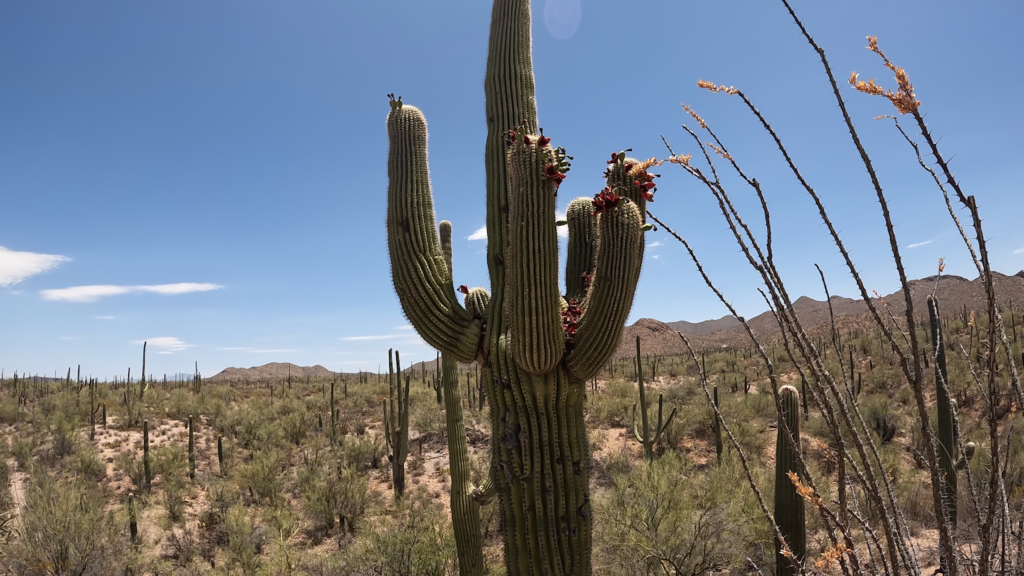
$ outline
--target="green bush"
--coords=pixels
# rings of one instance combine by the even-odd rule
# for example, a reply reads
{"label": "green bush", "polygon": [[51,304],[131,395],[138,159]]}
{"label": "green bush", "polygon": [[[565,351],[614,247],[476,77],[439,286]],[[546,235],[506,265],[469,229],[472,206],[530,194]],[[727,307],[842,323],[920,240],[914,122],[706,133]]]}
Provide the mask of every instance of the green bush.
{"label": "green bush", "polygon": [[711,473],[695,473],[676,453],[668,452],[648,466],[638,466],[615,477],[614,487],[597,500],[595,508],[595,572],[608,575],[667,574],[700,574],[713,573],[731,566],[737,566],[742,559],[736,545],[738,532],[734,512],[738,478],[713,478]]}
{"label": "green bush", "polygon": [[106,502],[101,491],[76,479],[60,480],[42,472],[32,474],[26,491],[24,508],[20,516],[22,536],[5,549],[6,556],[0,561],[11,573],[26,576],[60,575],[101,576],[117,573],[115,565],[125,543],[114,535],[118,522],[104,512]]}

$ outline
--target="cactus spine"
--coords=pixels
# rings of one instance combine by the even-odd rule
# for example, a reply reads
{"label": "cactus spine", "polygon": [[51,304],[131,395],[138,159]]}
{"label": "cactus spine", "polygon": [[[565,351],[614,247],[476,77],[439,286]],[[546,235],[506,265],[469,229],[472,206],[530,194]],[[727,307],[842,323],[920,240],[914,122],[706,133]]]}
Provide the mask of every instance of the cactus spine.
{"label": "cactus spine", "polygon": [[410,375],[406,375],[404,388],[403,392],[399,352],[389,350],[389,400],[383,400],[385,436],[388,448],[391,452],[389,456],[392,466],[392,472],[394,491],[397,498],[404,496],[405,484],[405,463],[408,455],[409,445],[408,427],[409,423],[409,393]]}
{"label": "cactus spine", "polygon": [[[485,150],[490,305],[481,306],[474,300],[487,291],[460,287],[466,297],[466,307],[459,304],[436,230],[427,159],[427,126],[421,111],[393,98],[387,124],[389,138],[387,231],[393,283],[406,317],[427,343],[458,362],[479,362],[492,417],[492,482],[499,497],[505,548],[505,566],[508,576],[534,574],[591,575],[591,509],[588,478],[589,454],[583,417],[585,384],[613,354],[632,303],[642,260],[645,205],[654,184],[641,163],[617,153],[609,164],[606,189],[595,198],[579,200],[568,214],[570,261],[566,298],[559,293],[557,268],[558,252],[555,194],[568,166],[566,155],[539,132],[535,102],[528,0],[494,0],[485,83],[485,106],[488,129]],[[590,237],[578,232],[592,225]]]}
{"label": "cactus spine", "polygon": [[648,409],[643,378],[642,361],[640,353],[640,337],[636,336],[636,367],[639,391],[641,419],[639,424],[643,427],[638,429],[638,423],[636,418],[637,404],[633,403],[632,414],[634,437],[643,446],[645,459],[649,462],[654,459],[654,446],[659,440],[664,431],[670,424],[677,411],[674,407],[667,419],[663,421],[663,395],[659,393],[658,408],[658,418],[653,430],[649,426],[647,410]]}
{"label": "cactus spine", "polygon": [[[796,474],[798,466],[800,439],[800,395],[796,388],[786,385],[779,388],[779,400],[781,407],[779,417],[776,450],[776,468],[774,501],[775,505],[774,520],[786,542],[788,548],[795,558],[791,559],[782,553],[781,543],[776,540],[777,575],[797,576],[801,573],[794,564],[793,559],[802,564],[806,556],[805,504],[803,497],[799,495],[790,477],[791,473]],[[792,445],[786,435],[787,428],[792,437]]]}

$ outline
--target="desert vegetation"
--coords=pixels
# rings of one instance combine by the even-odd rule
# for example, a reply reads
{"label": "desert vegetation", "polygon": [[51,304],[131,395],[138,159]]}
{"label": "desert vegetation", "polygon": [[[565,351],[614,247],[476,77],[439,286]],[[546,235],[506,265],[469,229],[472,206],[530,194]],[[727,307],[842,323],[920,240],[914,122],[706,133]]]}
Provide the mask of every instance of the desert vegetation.
{"label": "desert vegetation", "polygon": [[[488,132],[486,148],[490,288],[455,286],[451,224],[437,221],[427,175],[426,121],[419,109],[390,97],[387,223],[394,287],[409,322],[439,354],[435,362],[404,365],[399,350],[380,350],[387,371],[266,377],[156,378],[146,373],[144,346],[138,375],[97,381],[68,369],[66,378],[4,377],[0,382],[0,566],[13,575],[200,574],[390,575],[555,574],[1009,574],[1024,570],[1024,443],[1015,428],[1024,399],[1017,368],[1024,359],[1020,313],[1007,296],[1024,291],[1024,277],[998,276],[990,267],[978,204],[956,181],[927,126],[908,73],[888,59],[873,36],[867,46],[897,81],[894,91],[858,77],[836,78],[827,57],[785,0],[781,2],[820,61],[882,214],[902,290],[886,298],[869,293],[813,184],[805,180],[772,123],[741,89],[700,80],[696,87],[729,97],[771,138],[782,161],[814,204],[857,286],[864,309],[857,314],[837,315],[828,296],[826,315],[805,316],[776,266],[767,193],[704,118],[687,105],[686,146],[665,142],[666,154],[643,159],[611,153],[603,191],[571,202],[565,222],[554,221],[554,199],[572,158],[541,130],[534,104],[529,0],[495,0],[486,81]],[[885,193],[845,106],[843,88],[878,99],[908,146],[907,153],[933,180],[978,272],[974,298],[948,287],[940,260],[934,277],[913,281],[904,270]],[[708,286],[736,318],[740,338],[677,332],[657,323],[643,325],[674,342],[671,354],[625,324],[640,274],[646,235],[656,230],[679,241]],[[728,292],[705,273],[700,256],[672,226],[672,215],[654,213],[655,167],[682,170],[716,199],[744,261],[757,272],[769,314],[754,326],[731,307]],[[558,281],[557,226],[570,230],[564,291]],[[755,195],[762,209],[752,218],[737,210],[732,194]]]}

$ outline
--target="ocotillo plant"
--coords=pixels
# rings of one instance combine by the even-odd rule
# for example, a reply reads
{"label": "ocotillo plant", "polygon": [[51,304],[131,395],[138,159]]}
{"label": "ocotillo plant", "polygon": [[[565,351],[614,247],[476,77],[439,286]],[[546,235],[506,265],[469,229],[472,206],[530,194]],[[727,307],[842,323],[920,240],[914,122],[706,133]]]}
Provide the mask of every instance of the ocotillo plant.
{"label": "ocotillo plant", "polygon": [[584,382],[601,368],[615,349],[632,302],[641,267],[646,202],[653,197],[653,177],[645,170],[650,166],[617,153],[608,164],[606,189],[592,198],[573,201],[568,210],[569,248],[564,299],[558,287],[556,191],[568,168],[568,157],[541,133],[537,121],[531,51],[529,0],[494,0],[485,85],[488,259],[491,302],[472,312],[459,303],[439,245],[428,174],[426,121],[420,110],[393,99],[387,124],[390,142],[387,229],[393,282],[405,315],[426,343],[460,362],[480,361],[492,418],[492,477],[500,499],[507,574],[591,574],[591,507],[589,495],[589,454],[583,417]]}
{"label": "ocotillo plant", "polygon": [[399,352],[394,351],[392,360],[392,350],[389,350],[389,399],[383,401],[385,436],[388,448],[391,452],[389,456],[392,466],[392,476],[395,495],[398,499],[404,495],[405,483],[405,464],[409,448],[409,437],[408,433],[409,419],[409,393],[410,375],[406,375],[403,391]]}
{"label": "ocotillo plant", "polygon": [[776,538],[777,575],[798,576],[800,572],[795,563],[802,563],[806,556],[805,506],[803,497],[799,494],[793,481],[796,477],[798,467],[800,438],[800,394],[794,387],[786,385],[779,388],[779,400],[781,408],[779,415],[776,451],[776,465],[774,503],[775,507],[774,518],[791,556],[785,554],[781,543]]}
{"label": "ocotillo plant", "polygon": [[649,462],[654,459],[654,446],[659,440],[664,431],[670,424],[677,411],[674,407],[667,419],[663,421],[663,394],[659,394],[657,422],[652,430],[649,426],[647,410],[648,408],[643,377],[642,359],[640,355],[640,337],[636,336],[636,370],[639,390],[641,419],[638,424],[636,417],[637,403],[633,403],[632,413],[634,437],[643,445],[645,459]]}
{"label": "ocotillo plant", "polygon": [[[954,411],[955,403],[950,396],[946,364],[945,347],[937,301],[932,295],[927,300],[932,341],[934,350],[934,364],[936,387],[936,406],[938,418],[938,463],[941,473],[940,481],[941,501],[944,515],[951,529],[955,530],[958,518],[958,491],[957,470],[966,467],[975,450],[972,442],[966,445],[962,456],[957,459],[958,445],[958,429]],[[943,557],[940,562],[944,574],[948,559]]]}

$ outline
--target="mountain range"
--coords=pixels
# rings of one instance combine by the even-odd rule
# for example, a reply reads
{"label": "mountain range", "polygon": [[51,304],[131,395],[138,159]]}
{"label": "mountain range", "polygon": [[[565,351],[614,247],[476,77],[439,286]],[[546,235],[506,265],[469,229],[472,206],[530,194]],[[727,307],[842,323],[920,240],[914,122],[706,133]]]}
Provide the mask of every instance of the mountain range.
{"label": "mountain range", "polygon": [[[686,334],[696,349],[747,345],[751,342],[740,321],[730,315],[717,319],[694,322],[682,321],[666,322],[644,317],[625,328],[614,357],[627,357],[635,354],[634,337],[641,336],[643,354],[668,355],[682,355],[687,353],[678,333]],[[926,298],[934,292],[940,304],[940,312],[947,317],[965,310],[985,311],[987,300],[983,283],[978,278],[971,280],[956,275],[944,275],[909,281],[916,319],[927,317]],[[864,300],[834,296],[828,301],[801,296],[792,303],[803,327],[813,336],[827,335],[830,330],[830,304],[837,326],[844,331],[854,327],[868,328],[873,324]],[[210,381],[283,380],[290,374],[293,379],[330,378],[334,373],[322,366],[302,367],[285,363],[272,363],[250,368],[229,368],[212,377]],[[1024,269],[1011,277],[994,271],[993,280],[999,305],[1002,310],[1018,309],[1024,301]],[[780,331],[772,311],[767,311],[746,320],[752,331],[760,338],[769,341],[779,336]],[[871,298],[879,313],[903,319],[907,302],[900,291],[884,296]],[[414,363],[410,369],[417,373],[422,370],[434,371],[435,360]]]}

